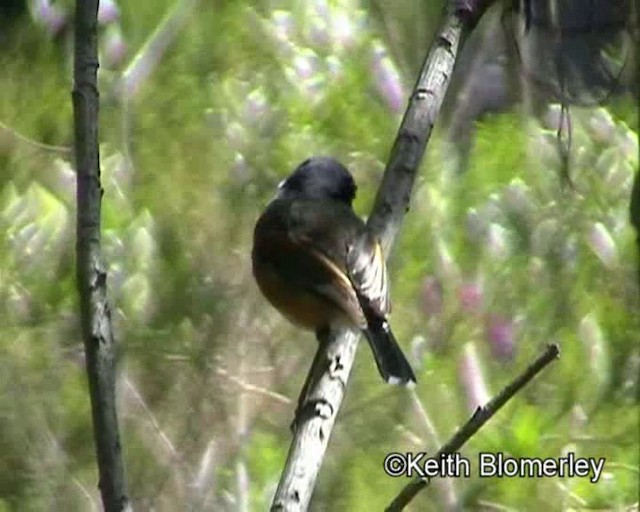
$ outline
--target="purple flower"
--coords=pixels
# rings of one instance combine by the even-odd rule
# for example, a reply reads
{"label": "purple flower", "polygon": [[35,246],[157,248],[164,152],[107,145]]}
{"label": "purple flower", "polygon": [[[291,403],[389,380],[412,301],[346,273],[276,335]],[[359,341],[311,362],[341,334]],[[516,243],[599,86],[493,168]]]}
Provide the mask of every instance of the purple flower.
{"label": "purple flower", "polygon": [[443,290],[442,285],[438,278],[434,276],[429,276],[424,279],[422,286],[420,299],[422,311],[427,318],[435,317],[441,315],[443,307]]}
{"label": "purple flower", "polygon": [[339,52],[344,49],[351,47],[357,40],[365,19],[363,11],[349,12],[343,9],[333,11],[331,18],[331,31],[335,50]]}
{"label": "purple flower", "polygon": [[623,156],[635,167],[638,163],[638,154],[639,152],[638,135],[628,128],[623,131],[625,132],[620,135],[620,140],[618,144]]}
{"label": "purple flower", "polygon": [[372,70],[376,87],[378,91],[394,113],[401,113],[403,109],[405,101],[405,95],[400,74],[383,46],[379,43],[374,46],[372,64]]}
{"label": "purple flower", "polygon": [[241,153],[236,153],[234,160],[234,163],[230,171],[230,174],[233,180],[238,184],[244,184],[248,183],[251,177],[251,170],[244,157]]}
{"label": "purple flower", "polygon": [[264,122],[265,118],[270,114],[270,107],[265,94],[261,88],[256,88],[247,95],[243,110],[243,121],[251,126]]}
{"label": "purple flower", "polygon": [[491,313],[486,316],[485,323],[485,338],[490,344],[492,355],[498,360],[503,362],[512,360],[514,353],[514,325],[512,320],[506,318],[501,315]]}
{"label": "purple flower", "polygon": [[298,80],[307,80],[312,78],[319,72],[319,60],[316,53],[309,49],[302,49],[295,54],[293,61],[293,69]]}
{"label": "purple flower", "polygon": [[319,100],[322,96],[325,89],[323,85],[325,81],[325,77],[321,69],[321,61],[317,54],[309,48],[293,48],[292,65],[285,69],[285,75],[290,82],[309,100],[313,102]]}
{"label": "purple flower", "polygon": [[587,244],[604,265],[605,267],[610,268],[614,267],[618,261],[618,254],[615,242],[608,230],[601,222],[595,222],[591,227],[587,235]]}
{"label": "purple flower", "polygon": [[315,46],[328,46],[331,42],[331,32],[330,28],[331,16],[326,0],[316,0],[309,3],[309,11],[306,18],[309,27],[308,36],[309,41]]}
{"label": "purple flower", "polygon": [[119,28],[115,24],[107,29],[104,39],[103,47],[104,53],[104,59],[106,67],[113,69],[118,67],[122,63],[126,56],[127,52],[127,45]]}
{"label": "purple flower", "polygon": [[288,42],[292,37],[294,29],[294,20],[292,15],[290,12],[281,10],[276,10],[272,12],[271,19],[271,30],[276,39],[282,42]]}
{"label": "purple flower", "polygon": [[531,193],[529,188],[521,179],[515,179],[503,190],[503,199],[506,206],[513,212],[523,215],[527,215],[535,209],[535,205],[531,197]]}
{"label": "purple flower", "polygon": [[116,4],[114,0],[100,0],[99,4],[98,13],[98,22],[101,24],[107,24],[112,23],[118,20],[120,16],[119,6]]}
{"label": "purple flower", "polygon": [[67,23],[67,14],[57,5],[51,4],[50,0],[37,0],[33,8],[33,17],[36,22],[43,24],[51,36],[55,36],[62,32]]}
{"label": "purple flower", "polygon": [[511,251],[509,239],[508,231],[500,225],[496,223],[491,223],[488,229],[486,243],[486,247],[490,256],[495,260],[502,261],[508,258]]}
{"label": "purple flower", "polygon": [[608,363],[610,358],[607,355],[607,343],[604,334],[594,313],[590,313],[581,319],[578,329],[578,334],[583,344],[592,373],[595,378],[598,385],[603,385],[608,380],[610,371]]}
{"label": "purple flower", "polygon": [[616,127],[615,123],[610,113],[604,108],[599,108],[590,116],[588,123],[588,129],[593,141],[597,143],[606,144],[611,143],[615,135]]}

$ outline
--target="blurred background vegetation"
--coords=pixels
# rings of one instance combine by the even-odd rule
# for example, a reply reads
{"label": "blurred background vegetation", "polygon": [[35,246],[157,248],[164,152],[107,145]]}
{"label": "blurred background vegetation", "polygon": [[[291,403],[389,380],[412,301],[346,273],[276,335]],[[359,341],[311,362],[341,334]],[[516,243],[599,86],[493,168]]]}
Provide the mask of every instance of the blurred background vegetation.
{"label": "blurred background vegetation", "polygon": [[[313,336],[290,327],[260,296],[249,271],[252,225],[282,178],[309,155],[332,154],[350,167],[359,186],[355,208],[363,217],[369,211],[411,86],[442,13],[442,2],[421,0],[350,0],[297,2],[292,0],[101,2],[101,158],[104,188],[103,241],[119,351],[119,397],[124,455],[135,510],[264,510],[269,506],[288,448],[294,403],[316,347]],[[527,69],[477,50],[496,47],[485,33],[471,40],[444,108],[445,119],[431,139],[400,241],[390,261],[394,307],[391,321],[417,372],[419,383],[414,393],[382,385],[366,346],[361,349],[312,502],[312,510],[380,510],[405,482],[385,476],[381,462],[389,451],[435,451],[473,411],[525,367],[550,340],[560,343],[563,356],[492,420],[462,451],[473,461],[480,450],[530,457],[589,456],[606,458],[603,478],[596,484],[580,478],[440,480],[417,498],[411,510],[576,510],[581,509],[638,510],[639,307],[634,237],[627,214],[633,176],[638,168],[637,82],[621,89],[604,108],[571,108],[570,184],[562,172],[555,132],[562,118],[559,107],[540,101],[527,111],[526,87],[514,98],[506,84],[520,81]],[[71,156],[72,133],[70,41],[73,1],[7,2],[0,30],[0,274],[0,510],[100,510],[75,284],[74,250],[75,176]],[[478,90],[468,84],[483,70],[488,74]],[[483,25],[500,28],[500,11]]]}

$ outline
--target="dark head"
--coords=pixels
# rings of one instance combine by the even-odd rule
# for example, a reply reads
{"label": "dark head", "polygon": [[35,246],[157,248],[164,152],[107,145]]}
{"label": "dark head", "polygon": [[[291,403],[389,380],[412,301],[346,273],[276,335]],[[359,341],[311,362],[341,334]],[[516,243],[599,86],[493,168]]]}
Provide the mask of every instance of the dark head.
{"label": "dark head", "polygon": [[349,171],[335,159],[327,157],[314,157],[306,160],[297,167],[294,172],[279,185],[279,197],[284,198],[331,199],[351,205],[356,193],[356,185]]}

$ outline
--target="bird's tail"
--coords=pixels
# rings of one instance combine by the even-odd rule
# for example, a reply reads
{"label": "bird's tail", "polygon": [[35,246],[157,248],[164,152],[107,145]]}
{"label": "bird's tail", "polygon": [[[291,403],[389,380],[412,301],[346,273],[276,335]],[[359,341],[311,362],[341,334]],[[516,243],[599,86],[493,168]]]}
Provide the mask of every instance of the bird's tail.
{"label": "bird's tail", "polygon": [[410,386],[416,383],[416,378],[410,365],[397,342],[391,330],[387,321],[383,319],[376,319],[373,321],[369,320],[367,328],[363,330],[371,348],[380,374],[386,382],[393,384]]}

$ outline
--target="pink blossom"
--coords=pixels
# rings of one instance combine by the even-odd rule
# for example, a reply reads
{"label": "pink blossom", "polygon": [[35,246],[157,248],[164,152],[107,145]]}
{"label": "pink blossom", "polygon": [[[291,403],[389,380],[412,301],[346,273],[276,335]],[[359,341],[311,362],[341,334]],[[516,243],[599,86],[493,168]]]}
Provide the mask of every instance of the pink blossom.
{"label": "pink blossom", "polygon": [[477,282],[468,282],[461,284],[458,290],[458,297],[461,310],[467,313],[477,313],[482,309],[483,299],[483,289],[482,284],[476,281]]}

